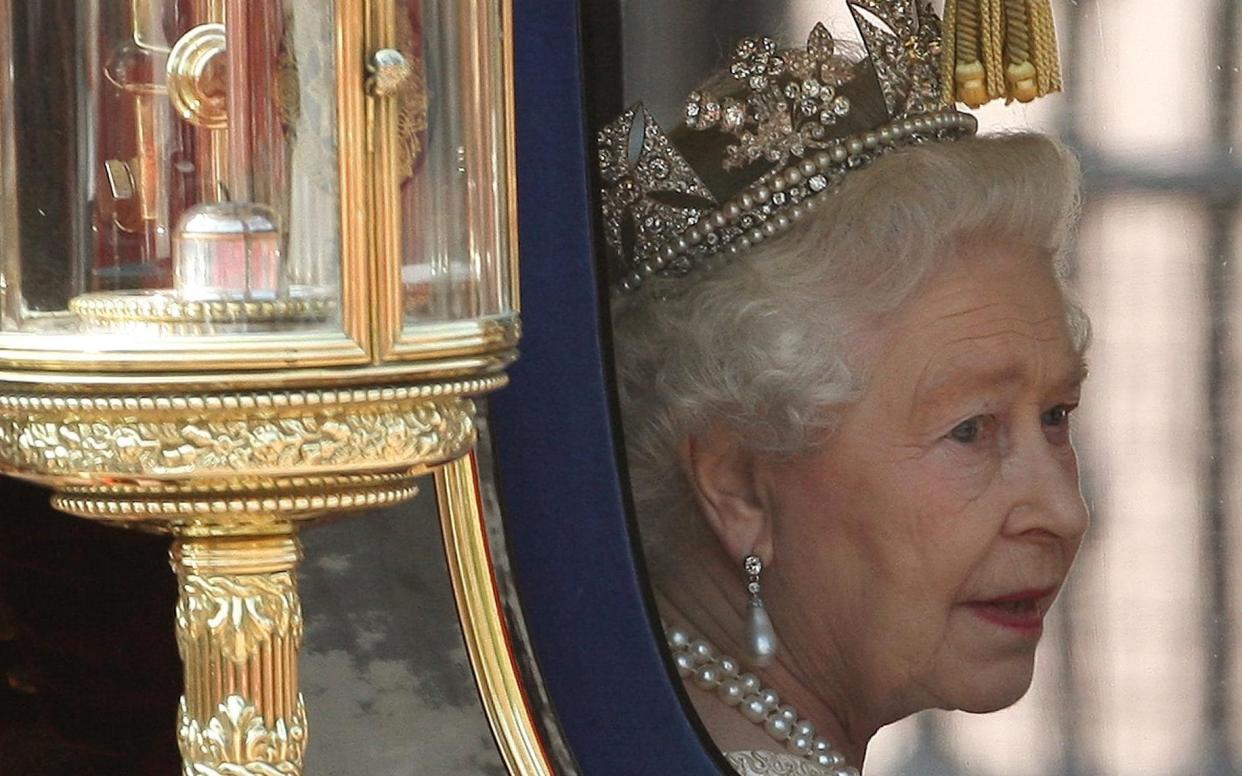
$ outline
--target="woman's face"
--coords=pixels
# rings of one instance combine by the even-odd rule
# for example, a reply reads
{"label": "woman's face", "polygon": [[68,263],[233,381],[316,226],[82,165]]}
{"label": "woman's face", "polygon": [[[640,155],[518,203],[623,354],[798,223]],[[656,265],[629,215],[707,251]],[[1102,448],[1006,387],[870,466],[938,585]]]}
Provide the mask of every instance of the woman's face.
{"label": "woman's face", "polygon": [[991,712],[1017,701],[1029,687],[1043,618],[1066,577],[1087,524],[1069,426],[1085,370],[1068,333],[1064,306],[1046,259],[1010,247],[973,247],[947,264],[892,321],[871,358],[870,381],[860,400],[849,408],[827,444],[804,458],[772,465],[772,561],[765,575],[765,594],[789,659],[813,682],[883,706],[872,710],[880,725],[927,706]]}

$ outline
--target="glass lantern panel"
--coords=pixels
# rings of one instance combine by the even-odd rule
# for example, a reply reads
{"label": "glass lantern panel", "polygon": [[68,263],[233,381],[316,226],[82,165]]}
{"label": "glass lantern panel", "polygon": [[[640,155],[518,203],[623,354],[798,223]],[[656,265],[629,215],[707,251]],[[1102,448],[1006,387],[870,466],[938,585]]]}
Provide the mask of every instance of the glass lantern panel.
{"label": "glass lantern panel", "polygon": [[340,330],[340,219],[334,4],[268,0],[0,0],[0,257],[2,269],[0,332],[108,336],[91,346],[127,348],[143,338],[330,331]]}
{"label": "glass lantern panel", "polygon": [[398,0],[398,34],[402,51],[415,62],[414,74],[400,98],[399,167],[402,228],[402,282],[405,326],[489,317],[511,313],[513,302],[510,289],[508,192],[509,172],[505,59],[508,43],[504,40],[502,2],[496,0],[474,3],[431,0]]}

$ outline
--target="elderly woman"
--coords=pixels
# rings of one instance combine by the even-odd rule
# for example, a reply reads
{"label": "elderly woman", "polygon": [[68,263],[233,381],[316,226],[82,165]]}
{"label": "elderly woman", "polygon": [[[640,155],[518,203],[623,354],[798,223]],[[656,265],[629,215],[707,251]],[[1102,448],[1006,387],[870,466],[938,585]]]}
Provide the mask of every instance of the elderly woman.
{"label": "elderly woman", "polygon": [[[856,774],[863,766],[869,741],[881,727],[927,708],[988,712],[1012,705],[1028,690],[1045,617],[1066,578],[1087,525],[1069,427],[1085,372],[1087,325],[1065,292],[1062,254],[1077,210],[1078,168],[1072,156],[1051,139],[1034,134],[971,138],[949,118],[924,123],[921,137],[869,154],[864,163],[814,169],[793,158],[778,170],[829,171],[831,191],[802,201],[788,226],[736,236],[723,261],[690,245],[739,214],[737,208],[705,206],[690,217],[697,232],[625,281],[615,307],[615,340],[630,476],[662,619],[689,697],[709,733],[741,773]],[[750,202],[773,197],[770,174],[746,189]],[[657,129],[648,150],[672,147]],[[677,272],[675,258],[689,250],[690,260]],[[815,164],[837,158],[806,152]],[[710,272],[692,265],[717,262]]]}

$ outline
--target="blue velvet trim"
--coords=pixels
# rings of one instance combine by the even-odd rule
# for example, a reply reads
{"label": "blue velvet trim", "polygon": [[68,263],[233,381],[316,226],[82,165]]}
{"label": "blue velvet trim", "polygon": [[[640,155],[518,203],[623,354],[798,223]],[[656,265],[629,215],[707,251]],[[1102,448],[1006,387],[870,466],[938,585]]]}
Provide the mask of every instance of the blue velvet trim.
{"label": "blue velvet trim", "polygon": [[684,712],[654,635],[637,564],[616,458],[612,408],[601,341],[600,300],[593,256],[592,207],[585,122],[578,4],[572,0],[518,0],[515,4],[521,278],[523,301],[522,356],[510,371],[513,384],[491,399],[491,421],[511,558],[535,652],[570,745],[586,776],[675,774],[689,776],[720,774],[717,756],[708,750]]}

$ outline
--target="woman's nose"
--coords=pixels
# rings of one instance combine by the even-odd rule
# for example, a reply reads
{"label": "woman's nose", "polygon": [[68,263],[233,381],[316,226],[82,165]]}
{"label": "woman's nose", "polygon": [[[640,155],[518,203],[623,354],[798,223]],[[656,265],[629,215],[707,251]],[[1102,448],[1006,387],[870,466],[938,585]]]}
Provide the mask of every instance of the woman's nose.
{"label": "woman's nose", "polygon": [[1075,542],[1081,538],[1089,523],[1089,515],[1080,490],[1076,455],[1067,442],[1059,445],[1049,442],[1042,434],[1023,446],[1021,453],[1013,457],[1008,475],[1015,489],[1015,502],[1010,514],[1007,531],[1014,535],[1031,534]]}

